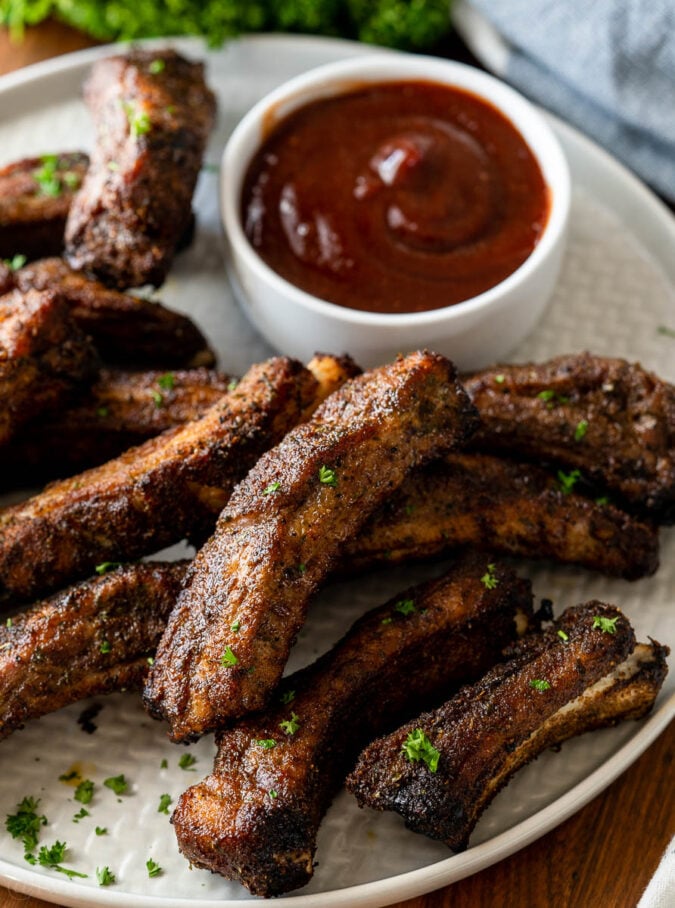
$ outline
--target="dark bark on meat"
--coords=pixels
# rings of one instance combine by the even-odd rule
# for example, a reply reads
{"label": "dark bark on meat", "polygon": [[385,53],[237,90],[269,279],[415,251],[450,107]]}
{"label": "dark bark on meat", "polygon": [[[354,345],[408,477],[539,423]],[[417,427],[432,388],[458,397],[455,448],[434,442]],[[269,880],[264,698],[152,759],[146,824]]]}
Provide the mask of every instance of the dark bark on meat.
{"label": "dark bark on meat", "polygon": [[88,156],[80,151],[20,160],[0,168],[0,258],[12,259],[16,255],[23,255],[29,260],[46,256],[60,255],[64,246],[64,230],[69,209],[75,193],[83,181],[89,162]]}
{"label": "dark bark on meat", "polygon": [[6,444],[21,426],[67,402],[77,388],[94,377],[98,368],[98,359],[89,341],[72,323],[65,304],[56,294],[31,291],[25,294],[15,291],[0,298],[0,445]]}
{"label": "dark bark on meat", "polygon": [[322,818],[364,743],[415,712],[446,697],[461,682],[477,676],[499,659],[502,649],[526,629],[531,615],[530,584],[501,566],[493,565],[495,586],[488,590],[481,580],[488,570],[488,556],[471,556],[460,561],[443,577],[407,590],[357,621],[344,638],[318,661],[284,680],[269,712],[247,718],[217,736],[218,752],[213,773],[182,795],[173,816],[179,847],[191,863],[240,881],[256,895],[277,895],[306,884],[312,875],[317,832]]}
{"label": "dark bark on meat", "polygon": [[553,474],[535,466],[481,454],[454,453],[413,472],[394,496],[370,519],[355,539],[349,541],[341,568],[347,572],[414,559],[443,555],[464,546],[503,554],[582,565],[586,568],[632,580],[654,573],[658,566],[658,530],[649,522],[639,520],[608,503],[599,503],[573,492],[565,494]]}
{"label": "dark bark on meat", "polygon": [[[343,547],[369,516],[401,483],[410,469],[466,440],[475,427],[475,414],[448,361],[436,354],[416,353],[353,380],[329,398],[309,422],[295,428],[278,447],[266,453],[241,483],[219,519],[216,532],[198,554],[158,652],[144,696],[152,714],[168,719],[174,741],[193,738],[232,719],[264,706],[281,676],[291,645],[303,623],[311,597],[335,565]],[[237,621],[240,629],[235,633],[230,628]]]}
{"label": "dark bark on meat", "polygon": [[[410,722],[388,736],[376,740],[365,749],[346,783],[361,805],[401,813],[409,828],[445,842],[452,850],[464,850],[480,814],[518,769],[547,749],[575,735],[629,718],[640,718],[651,709],[667,671],[665,660],[668,650],[656,644],[635,646],[634,634],[626,618],[614,607],[595,601],[566,611],[551,629],[515,644],[510,660],[495,667],[476,684],[463,688],[456,696],[441,707]],[[436,769],[406,753],[405,744],[411,733],[422,733],[439,755]],[[612,631],[599,627],[599,618],[611,621]]]}
{"label": "dark bark on meat", "polygon": [[5,737],[28,721],[88,697],[141,686],[148,669],[148,658],[152,656],[179,591],[186,570],[183,561],[169,564],[152,563],[123,566],[101,577],[85,581],[12,617],[7,624],[0,625],[0,739]]}
{"label": "dark bark on meat", "polygon": [[215,98],[204,82],[203,65],[186,60],[171,50],[151,51],[133,50],[128,54],[97,61],[85,86],[85,99],[95,121],[97,136],[90,167],[82,188],[72,203],[66,230],[67,259],[74,268],[95,274],[104,283],[121,288],[150,284],[159,285],[164,281],[177,247],[188,226],[191,215],[191,202],[207,139],[215,115]]}
{"label": "dark bark on meat", "polygon": [[482,426],[474,440],[475,447],[488,453],[502,452],[554,463],[581,473],[580,477],[595,483],[624,499],[630,506],[665,522],[675,520],[675,388],[636,364],[585,354],[558,357],[548,363],[496,367],[467,378],[464,385],[481,414]]}

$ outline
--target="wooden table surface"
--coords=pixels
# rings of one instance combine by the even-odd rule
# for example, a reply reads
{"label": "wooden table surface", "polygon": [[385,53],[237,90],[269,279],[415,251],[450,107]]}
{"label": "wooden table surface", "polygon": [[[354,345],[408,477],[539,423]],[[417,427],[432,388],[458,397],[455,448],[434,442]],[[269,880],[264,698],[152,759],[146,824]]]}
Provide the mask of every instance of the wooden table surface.
{"label": "wooden table surface", "polygon": [[[398,904],[394,908],[559,908],[634,908],[675,830],[675,722],[669,727],[632,767],[582,810],[550,833],[509,858],[473,876],[438,891]],[[52,22],[27,30],[23,43],[13,44],[4,31],[0,30],[0,75],[43,59],[92,45],[88,39],[66,27]],[[48,903],[0,887],[0,908],[48,908]]]}

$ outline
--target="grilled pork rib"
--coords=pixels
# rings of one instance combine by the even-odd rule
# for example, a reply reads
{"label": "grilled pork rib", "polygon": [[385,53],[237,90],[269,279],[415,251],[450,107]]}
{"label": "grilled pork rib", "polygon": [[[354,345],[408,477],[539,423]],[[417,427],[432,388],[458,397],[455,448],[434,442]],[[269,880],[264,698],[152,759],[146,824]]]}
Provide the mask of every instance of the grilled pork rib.
{"label": "grilled pork rib", "polygon": [[264,455],[237,488],[218,521],[215,534],[197,554],[150,673],[145,698],[151,713],[169,720],[172,740],[187,740],[266,704],[282,673],[291,646],[304,621],[310,599],[335,564],[345,542],[355,534],[371,512],[397,488],[411,468],[467,439],[475,425],[475,414],[448,361],[436,354],[416,353],[354,379],[326,400],[310,421],[292,430],[278,446]]}
{"label": "grilled pork rib", "polygon": [[0,450],[0,488],[34,487],[59,477],[65,477],[101,464],[161,433],[199,418],[228,391],[232,379],[222,373],[205,369],[166,372],[134,372],[103,370],[87,395],[77,403],[27,426],[6,446]]}
{"label": "grilled pork rib", "polygon": [[57,408],[69,399],[78,386],[93,378],[98,368],[98,360],[88,340],[75,326],[69,318],[67,308],[61,299],[54,294],[31,291],[25,294],[15,291],[0,298],[0,446],[6,444],[21,426],[44,413]]}
{"label": "grilled pork rib", "polygon": [[215,113],[215,98],[204,82],[203,65],[186,60],[174,51],[133,50],[126,55],[115,56],[96,62],[85,86],[85,99],[94,119],[97,135],[88,174],[70,209],[66,230],[67,259],[74,268],[92,273],[108,285],[123,288],[162,283],[191,218],[191,200]]}
{"label": "grilled pork rib", "polygon": [[559,357],[546,363],[495,367],[467,378],[464,385],[481,414],[482,426],[474,439],[476,449],[493,453],[498,451],[556,463],[578,471],[586,478],[619,495],[628,503],[667,522],[675,518],[675,388],[639,366],[620,359],[609,359],[586,353]]}
{"label": "grilled pork rib", "polygon": [[87,697],[140,686],[148,668],[148,658],[154,652],[180,588],[185,569],[183,562],[169,564],[151,563],[128,565],[91,580],[84,581],[12,617],[9,623],[0,625],[0,740],[26,722]]}
{"label": "grilled pork rib", "polygon": [[18,270],[13,276],[14,285],[25,291],[29,289],[50,290],[58,292],[68,303],[73,319],[80,329],[90,336],[104,361],[112,364],[141,366],[145,368],[163,368],[213,365],[215,358],[202,333],[190,318],[166,307],[161,303],[109,289],[101,283],[71,269],[65,261],[59,258],[50,258],[35,262]]}
{"label": "grilled pork rib", "polygon": [[361,618],[334,648],[312,665],[283,680],[270,710],[243,720],[217,735],[218,752],[213,773],[182,795],[172,818],[181,850],[191,863],[240,881],[256,895],[274,896],[306,884],[312,875],[317,832],[323,816],[363,744],[426,704],[433,704],[464,680],[477,676],[498,659],[504,647],[527,628],[531,615],[530,584],[501,566],[493,566],[495,582],[489,590],[480,579],[488,572],[487,556],[471,556],[460,561],[443,577],[406,591]]}
{"label": "grilled pork rib", "polygon": [[346,571],[445,554],[461,547],[476,547],[501,554],[579,564],[587,568],[633,580],[653,573],[658,566],[658,531],[652,524],[630,516],[612,505],[599,503],[573,492],[565,493],[551,473],[532,465],[486,455],[454,452],[412,473],[393,497],[368,521],[356,538],[348,542],[341,566]]}
{"label": "grilled pork rib", "polygon": [[89,163],[88,156],[81,152],[69,152],[16,161],[0,169],[0,258],[12,259],[16,255],[22,255],[29,259],[60,254],[64,246],[64,230],[68,213],[74,194],[81,185]]}
{"label": "grilled pork rib", "polygon": [[[668,649],[657,644],[637,646],[628,620],[614,607],[595,601],[567,610],[551,628],[514,644],[512,658],[489,671],[480,681],[464,688],[443,706],[412,721],[391,734],[373,742],[364,750],[346,784],[361,805],[401,813],[409,828],[445,842],[452,850],[464,850],[480,814],[518,769],[545,750],[583,732],[645,715],[651,709],[667,671],[665,660]],[[411,735],[426,742],[427,762],[411,755],[408,744]],[[431,761],[437,750],[437,766]]]}
{"label": "grilled pork rib", "polygon": [[[223,396],[201,419],[162,434],[95,469],[55,483],[33,498],[0,512],[0,597],[26,600],[44,594],[91,573],[96,565],[105,561],[125,561],[141,557],[188,536],[197,537],[210,531],[214,518],[226,502],[233,487],[265,450],[274,444],[316,404],[319,387],[314,375],[294,360],[279,358],[252,367],[233,392]],[[39,559],[26,559],[28,551],[39,553]]]}

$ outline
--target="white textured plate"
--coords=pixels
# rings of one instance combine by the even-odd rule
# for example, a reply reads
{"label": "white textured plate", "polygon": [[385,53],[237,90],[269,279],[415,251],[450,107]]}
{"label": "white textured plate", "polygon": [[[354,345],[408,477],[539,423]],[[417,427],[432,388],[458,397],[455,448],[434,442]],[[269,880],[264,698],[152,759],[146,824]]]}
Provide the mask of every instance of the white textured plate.
{"label": "white textured plate", "polygon": [[[37,721],[0,744],[0,814],[10,813],[25,794],[41,798],[40,810],[50,819],[40,841],[49,845],[57,839],[68,841],[67,865],[90,876],[74,881],[24,862],[20,845],[0,830],[0,882],[63,905],[165,906],[203,908],[217,903],[223,908],[251,899],[240,886],[190,868],[178,853],[168,816],[157,811],[161,793],[177,795],[209,770],[214,745],[207,739],[188,749],[197,761],[190,771],[177,766],[183,750],[168,744],[162,726],[146,718],[136,696],[123,694],[101,699],[95,734],[84,734],[77,723],[82,704]],[[285,904],[306,908],[380,906],[432,890],[492,864],[552,828],[592,798],[626,768],[663,729],[675,712],[675,673],[672,674],[650,719],[571,740],[559,754],[547,753],[521,773],[497,799],[478,826],[469,851],[452,857],[443,846],[406,831],[397,817],[360,811],[344,793],[334,803],[320,832],[315,879],[303,891],[285,898]],[[512,359],[539,359],[583,349],[636,359],[671,381],[675,380],[675,339],[657,331],[660,325],[675,328],[675,230],[671,216],[641,184],[589,141],[562,124],[553,123],[569,157],[575,185],[570,244],[560,284],[545,318]],[[39,65],[0,80],[0,164],[27,155],[90,146],[92,132],[78,93],[90,63],[110,50],[96,49]],[[238,374],[270,352],[236,308],[223,271],[217,201],[217,175],[206,169],[197,191],[198,228],[194,246],[180,257],[161,295],[173,307],[189,311],[216,345],[223,368]],[[209,80],[219,94],[220,116],[208,159],[218,161],[226,135],[251,104],[280,82],[310,67],[371,49],[339,41],[274,36],[242,40],[207,55],[201,42],[173,42],[188,53],[208,59]],[[629,614],[643,640],[648,634],[675,645],[675,611],[672,600],[675,569],[675,532],[662,532],[662,570],[653,578],[632,584],[593,576],[580,570],[522,566],[533,579],[536,596],[553,598],[558,610],[594,596],[614,602]],[[314,606],[288,668],[293,669],[324,651],[360,613],[429,573],[429,568],[400,569],[327,589]],[[80,805],[72,800],[73,789],[58,779],[74,767],[97,784],[89,817],[73,822]],[[124,772],[131,791],[118,799],[101,781]],[[118,882],[107,888],[98,887],[94,870],[105,865],[113,871]],[[151,857],[164,871],[150,880],[144,864]],[[95,836],[95,826],[108,828],[107,835]]]}

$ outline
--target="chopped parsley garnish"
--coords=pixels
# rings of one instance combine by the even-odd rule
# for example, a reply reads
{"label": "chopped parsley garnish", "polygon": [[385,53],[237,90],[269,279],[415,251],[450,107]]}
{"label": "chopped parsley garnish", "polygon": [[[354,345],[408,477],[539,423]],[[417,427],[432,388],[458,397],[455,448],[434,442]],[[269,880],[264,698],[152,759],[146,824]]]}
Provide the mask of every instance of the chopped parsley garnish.
{"label": "chopped parsley garnish", "polygon": [[82,807],[78,812],[78,813],[74,815],[73,820],[74,823],[78,823],[80,819],[82,819],[91,815],[89,811]]}
{"label": "chopped parsley garnish", "polygon": [[169,806],[172,802],[172,797],[168,794],[161,794],[158,809],[159,813],[169,814]]}
{"label": "chopped parsley garnish", "polygon": [[256,745],[261,747],[264,749],[273,749],[276,745],[276,740],[270,738],[268,739],[256,739],[255,742]]}
{"label": "chopped parsley garnish", "polygon": [[226,645],[225,650],[220,660],[220,664],[223,666],[231,667],[235,666],[239,663],[239,659],[234,653],[229,645]]}
{"label": "chopped parsley garnish", "polygon": [[178,766],[183,770],[189,771],[196,771],[191,769],[195,764],[196,764],[197,760],[193,755],[189,753],[184,753],[180,758],[178,762]]}
{"label": "chopped parsley garnish", "polygon": [[67,782],[72,781],[79,778],[79,773],[75,768],[67,773],[65,773],[59,776],[59,781]]}
{"label": "chopped parsley garnish", "polygon": [[38,184],[42,195],[53,197],[58,197],[62,191],[62,182],[58,175],[59,159],[57,155],[46,155],[41,158],[41,167],[33,171],[33,177]]}
{"label": "chopped parsley garnish", "polygon": [[109,414],[109,410],[106,406],[102,406],[97,409],[97,415],[101,418],[106,418]]}
{"label": "chopped parsley garnish", "polygon": [[558,629],[557,634],[560,639],[566,644],[569,640],[569,636],[564,630],[560,629]]}
{"label": "chopped parsley garnish", "polygon": [[160,391],[154,390],[151,393],[151,395],[155,406],[159,408],[163,406],[164,400],[163,394]]}
{"label": "chopped parsley garnish", "polygon": [[550,689],[551,685],[548,681],[540,679],[532,679],[529,683],[530,687],[538,691],[542,692]]}
{"label": "chopped parsley garnish", "polygon": [[393,623],[393,617],[389,616],[382,619],[381,624],[384,625],[388,625]]}
{"label": "chopped parsley garnish", "polygon": [[69,188],[74,190],[78,188],[80,184],[80,178],[78,174],[72,171],[67,171],[63,176],[63,180],[68,187]]}
{"label": "chopped parsley garnish", "polygon": [[37,860],[40,865],[62,873],[71,878],[87,878],[87,874],[81,873],[62,866],[62,862],[66,854],[67,846],[65,842],[56,841],[51,847],[43,846],[40,849]]}
{"label": "chopped parsley garnish", "polygon": [[569,398],[565,396],[560,395],[555,391],[551,389],[547,389],[538,393],[537,397],[547,403],[547,409],[553,409],[556,403],[561,404],[569,403]]}
{"label": "chopped parsley garnish", "polygon": [[495,589],[498,585],[499,581],[495,573],[495,564],[490,562],[487,566],[487,571],[481,578],[481,582],[485,587],[486,589],[491,590]]}
{"label": "chopped parsley garnish", "polygon": [[118,568],[122,566],[122,562],[103,562],[95,567],[95,571],[97,574],[102,575]]}
{"label": "chopped parsley garnish", "polygon": [[282,720],[279,724],[279,726],[286,735],[294,735],[298,730],[300,726],[300,721],[298,715],[292,711],[290,720]]}
{"label": "chopped parsley garnish", "polygon": [[588,428],[588,420],[580,420],[577,425],[575,429],[574,438],[575,441],[581,441],[585,436],[587,432]]}
{"label": "chopped parsley garnish", "polygon": [[505,381],[505,375],[503,374],[498,374],[494,376],[494,381],[499,384],[503,384]]}
{"label": "chopped parsley garnish", "polygon": [[165,758],[163,758],[160,763],[160,769],[164,769],[168,768],[168,760]]}
{"label": "chopped parsley garnish", "polygon": [[241,623],[239,620],[235,620],[230,626],[230,628],[233,633],[237,633],[240,629],[241,627]]}
{"label": "chopped parsley garnish", "polygon": [[281,704],[287,705],[291,703],[295,698],[296,694],[295,690],[289,690],[282,693],[280,697]]}
{"label": "chopped parsley garnish", "polygon": [[36,813],[40,800],[27,796],[17,805],[15,814],[7,815],[5,823],[7,830],[12,838],[21,840],[27,853],[32,851],[38,843],[40,832],[40,827],[47,825],[47,817]]}
{"label": "chopped parsley garnish", "polygon": [[128,120],[131,134],[136,137],[143,135],[149,132],[151,128],[151,122],[147,113],[142,111],[137,110],[133,103],[123,101],[122,105]]}
{"label": "chopped parsley garnish", "polygon": [[89,804],[93,798],[94,788],[94,783],[90,780],[82,780],[77,786],[74,793],[74,799],[83,804]]}
{"label": "chopped parsley garnish", "polygon": [[278,792],[274,789],[269,790],[269,795],[271,799],[276,799],[278,796]]}
{"label": "chopped parsley garnish", "polygon": [[175,376],[173,372],[168,372],[159,377],[157,381],[159,387],[164,390],[173,390],[175,385]]}
{"label": "chopped parsley garnish", "polygon": [[102,654],[106,654],[112,651],[112,647],[111,643],[107,640],[103,640],[100,645],[99,649]]}
{"label": "chopped parsley garnish", "polygon": [[282,484],[278,481],[272,481],[263,491],[263,495],[268,495],[273,493],[279,490]]}
{"label": "chopped parsley garnish", "polygon": [[233,379],[228,383],[227,388],[228,391],[233,391],[237,388],[238,384],[238,380],[237,379]]}
{"label": "chopped parsley garnish", "polygon": [[146,867],[148,871],[148,875],[150,878],[154,878],[162,873],[162,867],[150,858],[146,862]]}
{"label": "chopped parsley garnish", "polygon": [[13,624],[12,618],[10,617],[9,616],[6,620],[6,627],[8,628],[12,628]]}
{"label": "chopped parsley garnish", "polygon": [[100,887],[101,886],[106,886],[114,884],[116,882],[116,878],[107,865],[102,868],[96,868],[96,876]]}
{"label": "chopped parsley garnish", "polygon": [[300,574],[304,574],[305,573],[307,569],[305,564],[303,563],[304,564],[299,564],[297,569]]}
{"label": "chopped parsley garnish", "polygon": [[95,832],[96,836],[100,836],[107,835],[108,831],[107,827],[102,827],[96,826],[95,828]]}
{"label": "chopped parsley garnish", "polygon": [[118,162],[114,161],[109,161],[107,165],[107,169],[112,172],[116,172],[120,170],[120,166]]}
{"label": "chopped parsley garnish", "polygon": [[6,266],[12,271],[16,271],[22,268],[26,264],[27,258],[24,254],[16,254],[10,259],[4,259],[3,261]]}
{"label": "chopped parsley garnish", "polygon": [[437,771],[440,755],[439,751],[435,748],[423,730],[418,728],[410,732],[402,745],[401,750],[408,761],[413,762],[422,761],[433,774]]}
{"label": "chopped parsley garnish", "polygon": [[128,788],[128,783],[123,773],[115,777],[110,777],[104,780],[103,785],[111,790],[118,795],[124,794]]}
{"label": "chopped parsley garnish", "polygon": [[405,600],[401,600],[393,606],[393,610],[403,616],[408,616],[416,611],[416,608],[413,599],[407,599]]}
{"label": "chopped parsley garnish", "polygon": [[608,496],[602,496],[595,499],[595,504],[601,506],[605,506],[610,504],[610,500]]}
{"label": "chopped parsley garnish", "polygon": [[560,469],[556,472],[560,490],[565,494],[570,494],[581,477],[581,473],[577,468],[569,473],[566,473]]}
{"label": "chopped parsley garnish", "polygon": [[151,667],[153,666],[155,661],[154,657],[150,656],[146,659],[147,664]]}
{"label": "chopped parsley garnish", "polygon": [[593,623],[592,627],[595,629],[599,629],[604,632],[611,634],[616,634],[616,625],[619,619],[619,615],[613,618],[608,618],[604,616],[596,615],[593,619]]}
{"label": "chopped parsley garnish", "polygon": [[657,329],[658,334],[672,338],[675,338],[675,329],[670,328],[664,325],[660,325]]}
{"label": "chopped parsley garnish", "polygon": [[319,470],[319,480],[321,484],[335,487],[337,484],[337,478],[335,470],[325,466],[321,466]]}
{"label": "chopped parsley garnish", "polygon": [[158,58],[151,61],[148,68],[151,75],[155,75],[159,74],[164,71],[166,64],[164,60],[160,58]]}

